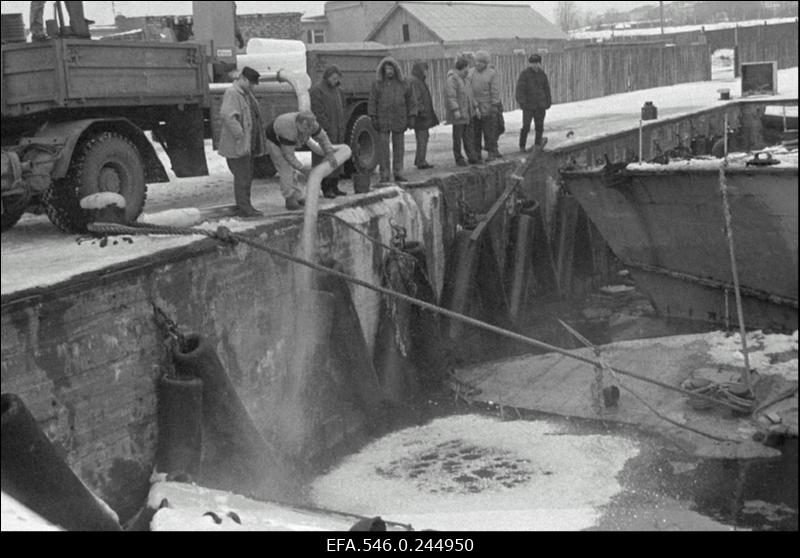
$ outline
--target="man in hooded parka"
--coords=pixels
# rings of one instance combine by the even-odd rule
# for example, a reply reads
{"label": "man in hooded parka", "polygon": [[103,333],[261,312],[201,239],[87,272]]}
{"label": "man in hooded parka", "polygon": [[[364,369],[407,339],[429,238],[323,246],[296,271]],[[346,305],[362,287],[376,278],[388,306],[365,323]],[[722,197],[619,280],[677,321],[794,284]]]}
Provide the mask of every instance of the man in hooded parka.
{"label": "man in hooded parka", "polygon": [[[392,174],[396,182],[408,182],[402,175],[404,151],[404,133],[407,128],[413,128],[413,117],[416,111],[411,88],[403,78],[399,64],[391,57],[386,57],[379,64],[376,73],[376,80],[372,86],[368,104],[368,114],[379,137],[380,174],[382,183],[390,181]],[[389,146],[391,140],[391,166]]]}

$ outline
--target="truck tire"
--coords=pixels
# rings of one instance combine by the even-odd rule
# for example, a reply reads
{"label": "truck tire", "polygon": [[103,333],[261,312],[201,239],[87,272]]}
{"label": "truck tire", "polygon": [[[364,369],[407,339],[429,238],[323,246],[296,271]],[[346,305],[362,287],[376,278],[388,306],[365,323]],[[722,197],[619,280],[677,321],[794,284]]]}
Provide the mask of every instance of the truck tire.
{"label": "truck tire", "polygon": [[2,215],[0,231],[4,232],[10,229],[16,224],[25,212],[30,201],[30,195],[26,194],[16,194],[2,197]]}
{"label": "truck tire", "polygon": [[353,155],[351,159],[351,170],[360,174],[372,174],[379,164],[378,139],[378,134],[373,127],[370,118],[366,115],[361,115],[354,122],[349,136],[348,143],[351,148]]}
{"label": "truck tire", "polygon": [[147,190],[143,163],[138,150],[133,143],[122,135],[112,132],[104,132],[85,141],[78,148],[65,178],[54,182],[42,196],[47,214],[52,223],[64,232],[73,233],[85,233],[90,220],[89,213],[80,207],[80,200],[87,195],[103,192],[120,193],[126,200],[125,217],[128,222],[135,221],[144,208]]}

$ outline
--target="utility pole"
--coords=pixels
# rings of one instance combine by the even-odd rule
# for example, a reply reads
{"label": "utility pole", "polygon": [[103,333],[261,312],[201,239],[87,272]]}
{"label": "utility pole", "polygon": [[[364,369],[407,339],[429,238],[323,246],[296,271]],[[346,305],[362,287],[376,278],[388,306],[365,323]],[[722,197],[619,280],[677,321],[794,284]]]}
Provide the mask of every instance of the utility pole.
{"label": "utility pole", "polygon": [[660,14],[661,34],[663,37],[664,33],[664,3],[665,2],[661,1],[659,2],[660,6]]}

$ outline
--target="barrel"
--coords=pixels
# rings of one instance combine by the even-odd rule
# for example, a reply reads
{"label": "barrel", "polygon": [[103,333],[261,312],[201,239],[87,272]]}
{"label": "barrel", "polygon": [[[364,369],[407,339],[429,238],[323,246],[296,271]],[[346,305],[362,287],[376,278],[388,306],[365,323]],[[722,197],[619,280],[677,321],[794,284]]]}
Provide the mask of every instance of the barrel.
{"label": "barrel", "polygon": [[26,32],[22,14],[18,13],[12,13],[10,14],[2,14],[0,17],[1,19],[2,43],[26,42]]}

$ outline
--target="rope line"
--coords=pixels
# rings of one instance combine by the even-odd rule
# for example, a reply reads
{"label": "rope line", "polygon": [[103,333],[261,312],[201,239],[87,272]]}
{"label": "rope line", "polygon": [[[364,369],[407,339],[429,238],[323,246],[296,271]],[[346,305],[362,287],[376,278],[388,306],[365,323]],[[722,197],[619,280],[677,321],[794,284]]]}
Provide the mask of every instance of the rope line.
{"label": "rope line", "polygon": [[[201,235],[231,244],[239,242],[264,251],[269,254],[335,277],[376,292],[399,299],[427,310],[444,316],[539,349],[556,353],[595,366],[602,365],[596,360],[572,353],[565,349],[498,327],[383,287],[375,285],[347,274],[301,258],[274,248],[265,243],[231,231],[226,227],[222,226],[213,231],[201,229],[148,225],[129,226],[104,223],[93,223],[88,226],[90,232],[106,235],[131,234],[171,234],[184,236]],[[699,394],[629,371],[613,367],[609,367],[614,373],[629,377],[695,398],[730,407],[735,410],[741,410],[737,405]]]}

